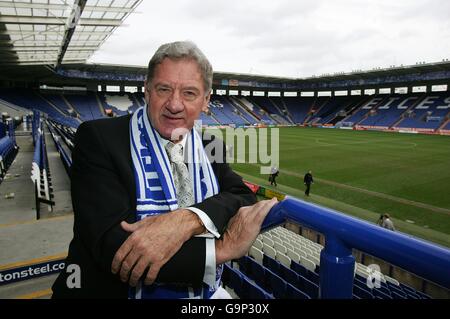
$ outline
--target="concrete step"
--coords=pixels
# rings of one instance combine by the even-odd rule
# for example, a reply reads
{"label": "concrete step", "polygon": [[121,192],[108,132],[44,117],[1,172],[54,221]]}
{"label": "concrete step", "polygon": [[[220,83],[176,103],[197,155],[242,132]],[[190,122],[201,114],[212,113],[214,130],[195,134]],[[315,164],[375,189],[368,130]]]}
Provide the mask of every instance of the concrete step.
{"label": "concrete step", "polygon": [[31,262],[41,258],[48,258],[52,256],[58,256],[62,254],[67,253],[69,244],[73,236],[73,215],[62,216],[26,222],[4,225],[0,225],[0,269],[12,268],[13,267]]}
{"label": "concrete step", "polygon": [[51,275],[23,281],[2,286],[0,286],[0,299],[47,299],[51,298],[52,290],[51,292],[51,287],[59,274],[53,274]]}

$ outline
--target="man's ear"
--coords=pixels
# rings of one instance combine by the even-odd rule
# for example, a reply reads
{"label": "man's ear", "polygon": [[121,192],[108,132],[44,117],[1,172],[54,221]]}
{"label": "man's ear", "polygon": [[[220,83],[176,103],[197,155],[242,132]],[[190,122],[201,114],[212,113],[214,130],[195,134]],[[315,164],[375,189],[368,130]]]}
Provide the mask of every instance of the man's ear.
{"label": "man's ear", "polygon": [[144,82],[144,93],[145,101],[146,101],[148,105],[149,103],[150,93],[148,87],[149,84],[146,79]]}
{"label": "man's ear", "polygon": [[202,108],[202,111],[206,113],[207,112],[209,108],[209,104],[211,95],[211,93],[208,93],[207,97],[206,95],[205,98]]}

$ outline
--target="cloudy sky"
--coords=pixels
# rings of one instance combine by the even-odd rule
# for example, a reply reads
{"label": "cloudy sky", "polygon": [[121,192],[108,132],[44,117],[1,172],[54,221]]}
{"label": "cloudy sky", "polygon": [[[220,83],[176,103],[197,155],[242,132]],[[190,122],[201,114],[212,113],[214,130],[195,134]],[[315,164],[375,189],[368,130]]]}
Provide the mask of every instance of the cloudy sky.
{"label": "cloudy sky", "polygon": [[414,64],[418,61],[437,62],[450,57],[450,1],[446,0],[284,0],[244,0],[234,1],[212,0],[174,0],[154,1],[144,0],[133,14],[125,20],[125,26],[117,29],[113,34],[91,58],[88,62],[139,65],[145,65],[158,46],[163,43],[179,40],[190,40],[195,42],[209,58],[215,71],[233,72],[293,77],[307,77],[324,73],[347,72],[357,69],[367,70],[376,67],[387,67],[391,65]]}

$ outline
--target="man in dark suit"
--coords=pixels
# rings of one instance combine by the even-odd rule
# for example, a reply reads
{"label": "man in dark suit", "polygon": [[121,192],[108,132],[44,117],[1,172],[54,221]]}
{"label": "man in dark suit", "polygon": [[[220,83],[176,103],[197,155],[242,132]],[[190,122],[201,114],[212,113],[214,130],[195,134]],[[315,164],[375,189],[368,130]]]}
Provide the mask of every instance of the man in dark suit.
{"label": "man in dark suit", "polygon": [[308,196],[309,196],[310,192],[311,183],[312,185],[314,182],[312,174],[312,173],[311,169],[308,173],[305,174],[304,179],[304,183],[306,186],[305,195]]}
{"label": "man in dark suit", "polygon": [[[130,287],[155,284],[176,284],[182,287],[198,287],[206,283],[211,286],[211,268],[214,282],[216,266],[245,254],[259,233],[262,222],[275,201],[263,201],[255,204],[256,198],[243,182],[241,177],[234,173],[225,161],[225,154],[221,160],[210,163],[220,189],[216,194],[185,207],[137,220],[136,170],[130,150],[130,121],[132,117],[128,115],[120,118],[99,120],[83,123],[78,129],[75,139],[75,147],[72,155],[71,182],[74,217],[74,237],[70,244],[66,266],[74,264],[79,266],[81,276],[79,285],[73,288],[67,286],[71,273],[63,269],[52,288],[54,298],[128,298]],[[162,143],[185,143],[185,137],[173,134],[180,129],[190,132],[201,111],[207,111],[212,83],[212,68],[207,60],[194,44],[187,42],[176,42],[161,46],[150,61],[145,90],[146,107],[144,112],[151,126],[157,133]],[[203,146],[210,142],[203,140]]]}

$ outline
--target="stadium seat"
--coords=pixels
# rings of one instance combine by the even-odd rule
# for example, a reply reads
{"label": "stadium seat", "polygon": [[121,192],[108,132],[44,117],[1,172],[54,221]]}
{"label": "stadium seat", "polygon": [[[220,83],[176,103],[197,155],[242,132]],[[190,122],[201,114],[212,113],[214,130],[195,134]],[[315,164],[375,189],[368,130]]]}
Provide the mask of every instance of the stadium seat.
{"label": "stadium seat", "polygon": [[307,256],[306,252],[301,249],[303,248],[295,247],[294,245],[294,252],[298,254],[300,256],[307,257]]}
{"label": "stadium seat", "polygon": [[260,250],[264,249],[263,248],[263,244],[262,239],[261,241],[258,237],[253,244],[253,246],[259,249]]}
{"label": "stadium seat", "polygon": [[273,234],[272,237],[273,242],[274,240],[274,244],[284,245],[283,244],[282,238],[281,240],[278,234]]}
{"label": "stadium seat", "polygon": [[298,275],[295,271],[286,266],[282,264],[279,265],[278,273],[276,273],[288,282],[294,284],[295,286],[298,280],[299,280]]}
{"label": "stadium seat", "polygon": [[250,258],[248,262],[248,273],[253,280],[259,285],[264,288],[266,287],[265,280],[265,267],[254,260]]}
{"label": "stadium seat", "polygon": [[266,242],[265,244],[264,242],[263,249],[264,254],[270,257],[275,259],[276,255],[276,251],[273,247],[269,246]]}
{"label": "stadium seat", "polygon": [[311,297],[305,293],[293,286],[292,284],[288,283],[287,282],[286,291],[286,298],[289,299],[311,299]]}
{"label": "stadium seat", "polygon": [[308,270],[306,270],[306,275],[304,277],[316,284],[319,284],[320,279],[319,274],[315,273],[317,272],[312,272]]}
{"label": "stadium seat", "polygon": [[270,294],[260,287],[252,283],[246,278],[243,283],[243,287],[246,292],[246,295],[251,299],[273,299],[273,298]]}
{"label": "stadium seat", "polygon": [[251,258],[247,256],[243,256],[237,260],[239,267],[239,271],[241,271],[243,273],[248,274],[250,269],[250,265],[249,265]]}
{"label": "stadium seat", "polygon": [[373,299],[373,294],[368,290],[363,288],[356,285],[354,286],[353,287],[353,293],[362,299]]}
{"label": "stadium seat", "polygon": [[386,293],[386,292],[379,289],[374,288],[372,291],[374,296],[374,297],[378,297],[382,299],[392,299],[392,296],[391,298],[390,293]]}
{"label": "stadium seat", "polygon": [[298,263],[294,261],[291,261],[291,269],[293,270],[298,274],[304,276],[306,276],[307,269],[305,267]]}
{"label": "stadium seat", "polygon": [[319,286],[306,278],[300,275],[299,276],[299,283],[298,285],[299,289],[305,292],[312,298],[318,298],[319,290]]}
{"label": "stadium seat", "polygon": [[270,238],[266,236],[263,236],[263,243],[271,247],[275,246],[274,245],[274,241]]}
{"label": "stadium seat", "polygon": [[294,250],[288,249],[287,252],[287,256],[292,260],[290,261],[294,261],[298,263],[300,260],[300,255],[295,252]]}
{"label": "stadium seat", "polygon": [[276,273],[279,273],[280,263],[270,256],[264,255],[263,264],[266,268]]}
{"label": "stadium seat", "polygon": [[286,298],[286,288],[287,284],[286,281],[279,276],[273,272],[267,269],[266,273],[268,282],[269,282],[271,289],[271,291],[275,298],[280,299]]}
{"label": "stadium seat", "polygon": [[263,257],[264,255],[262,251],[254,246],[251,246],[249,251],[249,255],[255,259],[255,260],[261,264],[263,263]]}
{"label": "stadium seat", "polygon": [[284,246],[288,249],[294,250],[293,249],[294,247],[295,246],[290,243],[284,243]]}
{"label": "stadium seat", "polygon": [[290,268],[291,263],[291,259],[286,255],[284,253],[278,252],[277,251],[276,260],[278,261],[285,266],[289,268]]}
{"label": "stadium seat", "polygon": [[226,285],[232,289],[238,296],[242,296],[242,289],[243,281],[241,273],[239,271],[232,268],[229,265],[225,264],[224,267],[224,271],[226,278],[229,278],[229,282]]}
{"label": "stadium seat", "polygon": [[304,266],[307,269],[313,272],[315,272],[316,268],[316,264],[309,259],[304,257],[300,257],[300,264]]}
{"label": "stadium seat", "polygon": [[277,252],[281,253],[286,254],[287,249],[286,248],[283,243],[279,243],[276,241],[274,241],[274,245],[273,248],[278,251]]}
{"label": "stadium seat", "polygon": [[407,299],[407,295],[406,294],[394,289],[391,290],[391,295],[393,299]]}
{"label": "stadium seat", "polygon": [[417,293],[421,298],[422,299],[432,299],[430,298],[432,297],[427,294],[423,293],[419,291],[417,291]]}

